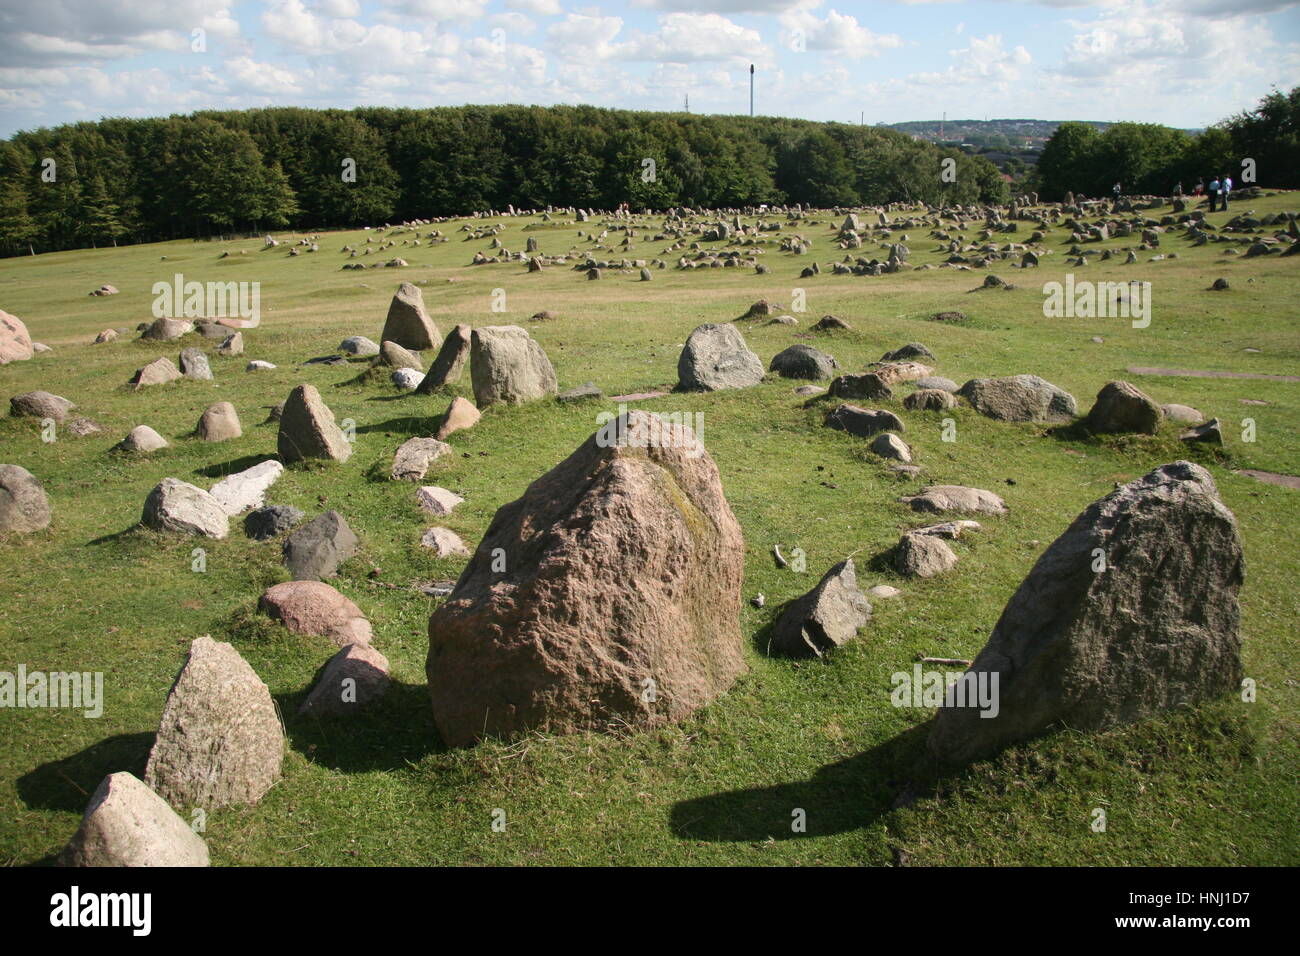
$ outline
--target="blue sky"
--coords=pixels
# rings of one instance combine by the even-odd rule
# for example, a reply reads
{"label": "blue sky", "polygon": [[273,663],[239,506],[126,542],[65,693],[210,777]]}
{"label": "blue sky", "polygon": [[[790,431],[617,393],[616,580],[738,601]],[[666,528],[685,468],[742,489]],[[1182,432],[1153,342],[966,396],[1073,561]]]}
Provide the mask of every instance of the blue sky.
{"label": "blue sky", "polygon": [[253,106],[455,105],[465,103],[580,103],[637,109],[678,110],[688,96],[692,113],[747,113],[749,63],[757,64],[757,112],[825,120],[888,122],[922,119],[1003,117],[1145,121],[1199,128],[1252,105],[1271,88],[1300,86],[1300,0],[1041,0],[838,2],[827,0],[626,0],[622,3],[540,0],[0,0],[0,133],[104,116],[143,116]]}

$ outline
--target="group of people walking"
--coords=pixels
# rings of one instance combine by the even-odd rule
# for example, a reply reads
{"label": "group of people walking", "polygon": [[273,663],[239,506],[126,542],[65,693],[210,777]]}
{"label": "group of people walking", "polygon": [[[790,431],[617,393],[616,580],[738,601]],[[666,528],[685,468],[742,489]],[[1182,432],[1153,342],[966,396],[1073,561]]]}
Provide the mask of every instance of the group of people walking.
{"label": "group of people walking", "polygon": [[[1233,187],[1233,181],[1228,175],[1221,175],[1212,179],[1207,189],[1203,179],[1198,181],[1192,194],[1195,198],[1208,194],[1210,206],[1208,211],[1213,212],[1217,209],[1225,212],[1228,208],[1229,195]],[[1182,196],[1182,187],[1180,182],[1175,188],[1174,196]]]}

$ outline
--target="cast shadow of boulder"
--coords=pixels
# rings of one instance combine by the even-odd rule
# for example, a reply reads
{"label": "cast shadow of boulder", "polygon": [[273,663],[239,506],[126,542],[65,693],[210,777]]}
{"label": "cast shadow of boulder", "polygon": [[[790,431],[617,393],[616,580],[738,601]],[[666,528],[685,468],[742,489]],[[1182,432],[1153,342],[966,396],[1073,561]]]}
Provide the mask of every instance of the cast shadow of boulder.
{"label": "cast shadow of boulder", "polygon": [[427,686],[406,684],[394,680],[383,697],[354,713],[335,716],[299,715],[298,709],[320,676],[318,671],[311,684],[296,693],[277,695],[276,700],[284,721],[291,747],[311,761],[345,773],[398,770],[419,761],[429,754],[448,751],[433,720]]}
{"label": "cast shadow of boulder", "polygon": [[[681,839],[711,842],[759,842],[822,837],[868,827],[891,810],[899,793],[903,790],[924,749],[931,722],[927,721],[863,753],[819,768],[810,779],[761,787],[723,792],[676,803],[671,810],[670,825],[674,834]],[[792,827],[797,809],[805,812],[806,828],[798,833]]]}
{"label": "cast shadow of boulder", "polygon": [[45,763],[18,778],[16,786],[19,797],[28,808],[82,813],[95,790],[106,775],[125,770],[142,779],[156,733],[151,731],[109,737],[62,759]]}

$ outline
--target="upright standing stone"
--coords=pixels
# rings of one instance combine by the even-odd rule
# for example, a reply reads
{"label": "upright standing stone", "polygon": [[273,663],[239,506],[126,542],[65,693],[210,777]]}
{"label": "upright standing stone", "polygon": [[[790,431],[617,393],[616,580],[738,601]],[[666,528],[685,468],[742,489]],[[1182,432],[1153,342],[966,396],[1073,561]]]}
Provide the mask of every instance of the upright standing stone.
{"label": "upright standing stone", "polygon": [[710,324],[700,325],[692,332],[683,349],[678,361],[679,387],[685,390],[717,390],[746,387],[757,384],[764,376],[763,364],[757,355],[748,348],[741,333],[734,324]]}
{"label": "upright standing stone", "polygon": [[46,528],[51,523],[51,511],[46,494],[40,481],[23,467],[10,464],[0,464],[0,533],[28,534]]}
{"label": "upright standing stone", "polygon": [[557,394],[556,372],[542,348],[523,328],[516,326],[489,326],[473,329],[471,341],[471,376],[476,403],[481,408],[497,403],[517,404]]}
{"label": "upright standing stone", "polygon": [[29,360],[34,356],[33,344],[29,333],[24,323],[16,317],[0,309],[0,366],[14,361]]}
{"label": "upright standing stone", "polygon": [[202,440],[212,442],[222,441],[240,437],[242,430],[235,407],[229,402],[218,402],[208,407],[201,417],[196,428],[196,435]]}
{"label": "upright standing stone", "polygon": [[256,804],[280,777],[284,740],[280,720],[268,688],[232,646],[205,636],[193,640],[187,659],[168,696],[145,773],[145,782],[175,808],[187,813],[194,808],[209,810],[231,805]]}
{"label": "upright standing stone", "polygon": [[467,745],[484,735],[514,736],[535,729],[556,734],[603,729],[609,726],[654,727],[679,719],[724,692],[746,667],[739,618],[744,549],[741,530],[726,501],[715,464],[690,429],[633,410],[606,424],[563,462],[531,484],[521,499],[500,508],[448,600],[434,611],[429,623],[430,646],[426,668],[435,720],[448,745]]}
{"label": "upright standing stone", "polygon": [[335,422],[333,413],[324,403],[316,387],[310,384],[303,384],[296,387],[290,394],[281,413],[277,445],[279,455],[285,463],[308,459],[330,459],[343,462],[351,456],[353,448]]}
{"label": "upright standing stone", "polygon": [[420,287],[408,282],[402,282],[391,302],[380,341],[391,341],[405,348],[420,351],[438,348],[441,342],[441,336],[435,324],[426,312]]}
{"label": "upright standing stone", "polygon": [[472,330],[469,325],[457,324],[443,341],[442,346],[432,366],[416,390],[416,394],[429,394],[444,385],[453,384],[460,380],[464,365],[470,354]]}
{"label": "upright standing stone", "polygon": [[117,772],[104,777],[89,801],[78,829],[60,855],[59,864],[71,867],[203,867],[209,865],[209,854],[205,843],[163,798],[129,772]]}
{"label": "upright standing stone", "polygon": [[996,693],[997,716],[983,717],[976,707],[945,706],[939,712],[928,742],[931,753],[945,762],[966,762],[1060,724],[1075,730],[1098,730],[1126,724],[1236,690],[1242,679],[1239,591],[1244,575],[1241,541],[1235,517],[1221,502],[1211,475],[1199,465],[1180,461],[1156,469],[1091,504],[1045,552],[1011,598],[985,646],[963,679],[983,682]]}

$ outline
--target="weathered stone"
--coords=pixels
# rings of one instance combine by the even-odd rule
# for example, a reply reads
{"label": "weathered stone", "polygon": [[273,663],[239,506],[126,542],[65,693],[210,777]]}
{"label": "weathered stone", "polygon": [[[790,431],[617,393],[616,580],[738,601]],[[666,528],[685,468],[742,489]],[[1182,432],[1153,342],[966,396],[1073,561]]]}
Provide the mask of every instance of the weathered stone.
{"label": "weathered stone", "polygon": [[306,516],[303,511],[290,506],[274,505],[257,508],[245,516],[244,525],[245,534],[251,539],[260,541],[272,538],[289,530]]}
{"label": "weathered stone", "polygon": [[10,399],[10,415],[17,417],[33,417],[42,419],[49,418],[61,423],[68,417],[69,412],[77,408],[75,404],[64,398],[42,390],[38,390],[14,396]]}
{"label": "weathered stone", "polygon": [[114,446],[113,451],[127,452],[148,453],[165,447],[169,444],[153,429],[145,424],[133,428],[121,442]]}
{"label": "weathered stone", "polygon": [[432,463],[442,456],[451,453],[451,446],[437,439],[431,438],[416,437],[407,440],[396,451],[390,476],[395,480],[420,480],[424,477]]}
{"label": "weathered stone", "polygon": [[840,365],[833,357],[815,348],[802,344],[797,344],[788,347],[774,357],[768,368],[785,378],[819,380],[831,378]]}
{"label": "weathered stone", "polygon": [[220,539],[228,535],[228,516],[220,504],[209,492],[175,478],[167,477],[155,486],[146,498],[141,519],[142,524],[157,531],[205,536]]}
{"label": "weathered stone", "polygon": [[142,331],[140,338],[144,340],[169,342],[176,340],[193,331],[195,326],[188,320],[163,317],[157,319]]}
{"label": "weathered stone", "polygon": [[244,350],[244,345],[242,333],[238,331],[225,335],[217,350],[220,355],[229,356],[242,355]]}
{"label": "weathered stone", "polygon": [[1034,375],[1018,375],[1004,378],[971,380],[965,383],[959,391],[980,413],[998,420],[1028,422],[1069,422],[1075,414],[1077,407],[1074,397],[1058,387]]}
{"label": "weathered stone", "polygon": [[949,379],[939,376],[925,376],[914,381],[913,383],[917,389],[921,390],[932,389],[939,390],[951,393],[956,393],[959,387],[956,383]]}
{"label": "weathered stone", "polygon": [[1180,424],[1198,424],[1205,420],[1203,413],[1194,407],[1178,404],[1165,404],[1160,406],[1165,418],[1172,422]]}
{"label": "weathered stone", "polygon": [[1085,419],[1086,428],[1095,433],[1135,432],[1155,435],[1164,416],[1160,406],[1134,385],[1121,381],[1113,381],[1106,384],[1099,392],[1094,405]]}
{"label": "weathered stone", "polygon": [[557,402],[568,404],[589,400],[595,400],[603,398],[603,391],[592,382],[588,382],[581,385],[559,392],[556,397]]}
{"label": "weathered stone", "polygon": [[345,461],[352,455],[352,447],[336,424],[332,411],[325,405],[314,385],[302,384],[293,389],[286,401],[280,418],[277,445],[279,456],[286,463],[309,459],[330,459],[341,462]]}
{"label": "weathered stone", "polygon": [[230,805],[256,804],[280,777],[284,739],[279,717],[267,686],[231,645],[203,636],[193,641],[186,662],[169,693],[145,773],[145,782],[173,807],[186,813],[197,806],[208,811]]}
{"label": "weathered stone", "polygon": [[0,366],[14,361],[29,360],[34,356],[33,344],[26,326],[20,319],[0,309]]}
{"label": "weathered stone", "polygon": [[[1244,575],[1241,539],[1234,515],[1221,503],[1211,475],[1195,463],[1179,462],[1162,466],[1091,504],[1041,556],[1004,610],[987,643],[970,667],[968,680],[983,679],[996,693],[997,715],[987,717],[974,707],[945,706],[939,711],[928,742],[929,752],[945,763],[964,763],[1059,725],[1075,731],[1105,730],[1238,690],[1242,677],[1239,591]],[[1094,570],[1098,552],[1106,556],[1105,571]]]}
{"label": "weathered stone", "polygon": [[421,539],[421,545],[434,551],[437,557],[469,556],[470,552],[458,535],[450,529],[442,527],[430,527],[423,535]]}
{"label": "weathered stone", "polygon": [[908,533],[902,536],[895,553],[895,567],[898,573],[906,577],[928,578],[956,567],[959,558],[939,536]]}
{"label": "weathered stone", "polygon": [[470,325],[458,324],[449,333],[443,343],[431,367],[416,390],[418,394],[430,394],[442,386],[457,383],[462,375],[464,365],[471,353],[472,331]]}
{"label": "weathered stone", "polygon": [[103,429],[99,423],[88,417],[78,417],[67,422],[63,431],[75,437],[86,437],[93,434],[102,433]]}
{"label": "weathered stone", "polygon": [[[607,423],[567,459],[532,484],[523,497],[499,510],[449,598],[430,617],[427,673],[435,720],[447,744],[466,745],[486,735],[510,737],[533,730],[553,733],[658,726],[681,718],[723,693],[746,667],[739,618],[744,549],[740,528],[725,500],[716,466],[690,429],[635,409]],[[497,548],[508,556],[505,571],[495,570]]]}
{"label": "weathered stone", "polygon": [[196,435],[202,440],[212,442],[222,441],[240,437],[242,430],[235,407],[229,402],[219,402],[212,405],[203,413],[196,428]]}
{"label": "weathered stone", "polygon": [[186,348],[179,354],[179,364],[180,370],[184,377],[199,380],[212,380],[213,376],[208,358],[204,352],[197,348]]}
{"label": "weathered stone", "polygon": [[719,390],[751,386],[763,380],[764,369],[758,356],[748,348],[739,330],[734,324],[705,324],[698,327],[689,336],[678,361],[679,387],[685,390]]}
{"label": "weathered stone", "polygon": [[531,339],[527,331],[517,326],[490,326],[474,329],[471,338],[471,377],[475,399],[479,408],[498,403],[519,404],[557,393],[557,379],[551,363],[539,344]]}
{"label": "weathered stone", "polygon": [[774,651],[791,656],[818,656],[853,639],[871,617],[872,607],[858,588],[854,563],[851,558],[834,565],[812,590],[790,604],[783,612],[773,629],[769,644]]}
{"label": "weathered stone", "polygon": [[380,341],[390,341],[405,348],[420,351],[439,348],[442,340],[437,327],[426,312],[420,288],[408,282],[402,282],[391,302]]}
{"label": "weathered stone", "polygon": [[395,342],[385,340],[381,345],[379,363],[393,368],[400,369],[406,368],[413,369],[422,373],[423,367],[420,357]]}
{"label": "weathered stone", "polygon": [[229,475],[212,486],[210,493],[226,514],[233,517],[249,509],[261,507],[264,503],[267,491],[283,475],[284,467],[279,461],[266,460],[239,472]]}
{"label": "weathered stone", "polygon": [[423,510],[436,515],[448,515],[460,504],[464,501],[462,497],[448,490],[437,486],[426,486],[418,489],[416,495],[417,502]]}
{"label": "weathered stone", "polygon": [[877,363],[870,370],[884,382],[889,385],[920,379],[931,375],[934,370],[930,367],[919,363],[906,361],[897,361],[893,362]]}
{"label": "weathered stone", "polygon": [[313,580],[296,580],[277,584],[267,589],[259,598],[259,609],[271,618],[280,622],[293,633],[327,638],[339,647],[345,647],[353,643],[369,643],[372,636],[372,627],[357,605],[328,584]]}
{"label": "weathered stone", "polygon": [[336,511],[328,511],[318,516],[291,534],[283,545],[284,563],[295,580],[318,580],[335,575],[340,565],[359,551],[359,541],[342,516]]}
{"label": "weathered stone", "polygon": [[130,382],[138,390],[145,387],[167,383],[182,378],[181,372],[165,357],[161,357],[136,371]]}
{"label": "weathered stone", "polygon": [[393,370],[390,377],[394,386],[402,390],[415,391],[426,375],[421,371],[413,368],[398,368]]}
{"label": "weathered stone", "polygon": [[912,462],[912,450],[900,437],[887,432],[878,435],[872,442],[870,446],[871,451],[883,458],[894,460],[906,464]]}
{"label": "weathered stone", "polygon": [[457,396],[450,403],[447,410],[442,417],[435,435],[436,439],[443,440],[456,431],[473,427],[481,419],[481,414],[475,406],[464,398]]}
{"label": "weathered stone", "polygon": [[369,357],[379,355],[380,351],[380,346],[371,340],[363,336],[352,336],[343,340],[338,347],[339,351],[358,357]]}
{"label": "weathered stone", "polygon": [[837,376],[831,383],[828,394],[832,397],[878,400],[889,400],[893,398],[893,392],[890,386],[874,372],[854,373]]}
{"label": "weathered stone", "polygon": [[881,362],[897,362],[914,358],[922,358],[935,359],[934,355],[925,345],[918,343],[909,343],[885,354],[881,357]]}
{"label": "weathered stone", "polygon": [[904,423],[894,414],[886,410],[870,410],[849,404],[841,404],[828,413],[825,422],[826,426],[839,430],[843,430],[859,437],[869,437],[881,431],[905,431]]}
{"label": "weathered stone", "polygon": [[129,772],[117,772],[104,777],[89,801],[78,829],[59,856],[59,864],[68,867],[204,867],[209,865],[209,854],[205,842],[165,800]]}
{"label": "weathered stone", "polygon": [[313,688],[300,707],[299,713],[323,716],[340,716],[351,713],[376,701],[385,694],[390,684],[388,660],[377,650],[367,643],[355,643],[343,648],[330,659]]}
{"label": "weathered stone", "polygon": [[954,512],[983,513],[999,515],[1008,512],[1005,503],[998,495],[985,490],[953,485],[935,485],[923,487],[918,495],[899,498],[916,512],[937,513]]}
{"label": "weathered stone", "polygon": [[1216,417],[1203,424],[1184,431],[1180,435],[1181,440],[1189,442],[1206,442],[1219,445],[1223,445],[1222,422]]}
{"label": "weathered stone", "polygon": [[951,409],[957,407],[957,400],[951,392],[938,389],[920,389],[904,397],[903,402],[904,408],[911,410],[928,410],[935,411]]}
{"label": "weathered stone", "polygon": [[11,464],[0,464],[0,533],[30,534],[48,527],[51,521],[51,509],[42,483],[23,467]]}

